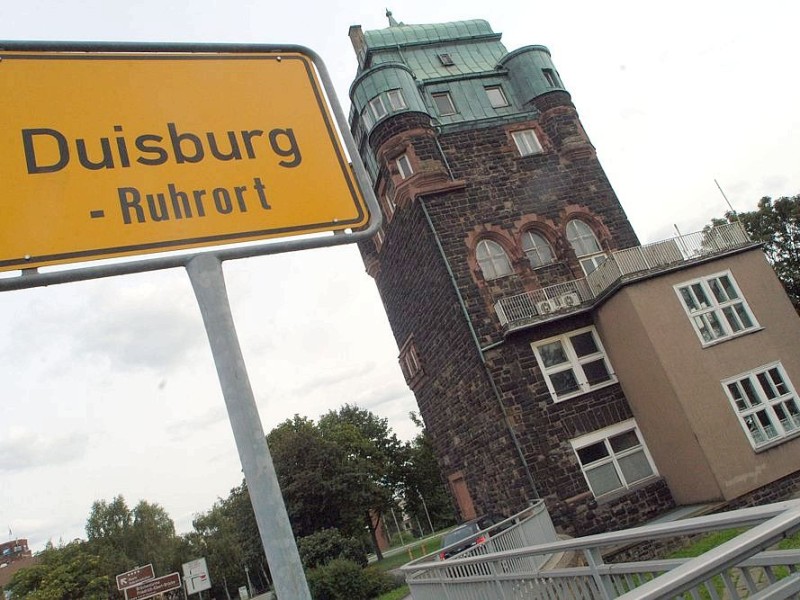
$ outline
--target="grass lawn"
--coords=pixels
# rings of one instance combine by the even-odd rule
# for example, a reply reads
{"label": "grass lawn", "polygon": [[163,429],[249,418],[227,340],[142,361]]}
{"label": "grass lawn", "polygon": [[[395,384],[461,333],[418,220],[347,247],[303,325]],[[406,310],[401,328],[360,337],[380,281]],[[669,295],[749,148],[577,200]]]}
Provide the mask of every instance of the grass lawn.
{"label": "grass lawn", "polygon": [[407,585],[403,585],[374,599],[375,600],[400,600],[406,597],[409,593],[409,589]]}
{"label": "grass lawn", "polygon": [[[371,566],[379,569],[383,571],[389,571],[397,568],[413,560],[440,549],[441,545],[442,535],[438,535],[422,541],[418,541],[404,550],[392,556],[387,557],[380,561],[372,563]],[[376,600],[400,600],[406,597],[409,593],[409,589],[407,585],[403,585],[374,599]]]}
{"label": "grass lawn", "polygon": [[[740,528],[715,532],[709,534],[683,549],[671,554],[668,558],[690,558],[698,556],[734,538],[745,530]],[[777,545],[777,550],[800,549],[800,531],[794,535],[783,540]]]}
{"label": "grass lawn", "polygon": [[[732,539],[747,530],[742,528],[714,532],[704,536],[685,548],[671,554],[668,558],[694,558]],[[782,550],[796,549],[800,548],[800,531],[794,535],[781,541],[775,548]],[[721,577],[717,576],[711,580],[718,594],[722,593],[724,585]],[[779,579],[788,575],[790,571],[780,566],[774,573]],[[699,596],[703,600],[710,599],[711,595],[706,589],[702,589]],[[734,576],[735,581],[739,576]]]}
{"label": "grass lawn", "polygon": [[418,542],[399,553],[372,564],[374,566],[384,571],[386,571],[397,568],[413,560],[435,551],[441,548],[441,544],[442,536],[440,535],[425,540],[424,542]]}

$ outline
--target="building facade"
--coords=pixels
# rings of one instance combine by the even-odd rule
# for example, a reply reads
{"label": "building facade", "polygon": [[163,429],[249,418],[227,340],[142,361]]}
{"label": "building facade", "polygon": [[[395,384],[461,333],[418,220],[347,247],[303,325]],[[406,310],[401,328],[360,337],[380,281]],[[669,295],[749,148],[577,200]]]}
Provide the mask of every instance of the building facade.
{"label": "building facade", "polygon": [[784,481],[783,489],[795,489],[800,455],[800,403],[792,383],[800,384],[799,321],[762,253],[736,225],[641,247],[545,46],[529,46],[508,52],[485,20],[426,25],[402,25],[389,16],[390,27],[371,32],[354,25],[349,32],[359,64],[351,89],[350,125],[383,211],[384,224],[374,239],[359,245],[368,272],[375,280],[400,351],[399,364],[414,394],[462,519],[486,512],[513,513],[535,498],[545,498],[555,524],[568,532],[590,532],[636,524],[678,504],[734,500]]}
{"label": "building facade", "polygon": [[4,587],[10,582],[16,572],[23,568],[27,568],[32,566],[37,563],[37,558],[33,556],[28,544],[28,540],[23,538],[19,538],[6,542],[0,543],[0,597],[3,596]]}

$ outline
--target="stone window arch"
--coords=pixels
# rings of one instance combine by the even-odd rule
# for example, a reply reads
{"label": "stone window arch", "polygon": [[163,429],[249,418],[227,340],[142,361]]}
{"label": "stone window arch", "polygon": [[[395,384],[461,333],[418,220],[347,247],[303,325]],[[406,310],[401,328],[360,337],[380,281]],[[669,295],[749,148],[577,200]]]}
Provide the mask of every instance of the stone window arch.
{"label": "stone window arch", "polygon": [[555,259],[555,255],[552,247],[548,240],[541,234],[534,230],[527,230],[522,233],[521,238],[521,248],[530,263],[531,268],[537,268],[552,263]]}
{"label": "stone window arch", "polygon": [[575,253],[586,276],[595,270],[606,261],[606,254],[602,249],[594,232],[588,224],[579,219],[572,219],[567,223],[566,230],[567,239]]}
{"label": "stone window arch", "polygon": [[497,242],[490,239],[484,238],[477,243],[475,252],[475,256],[483,276],[487,280],[491,280],[510,275],[513,271],[510,259],[502,246]]}

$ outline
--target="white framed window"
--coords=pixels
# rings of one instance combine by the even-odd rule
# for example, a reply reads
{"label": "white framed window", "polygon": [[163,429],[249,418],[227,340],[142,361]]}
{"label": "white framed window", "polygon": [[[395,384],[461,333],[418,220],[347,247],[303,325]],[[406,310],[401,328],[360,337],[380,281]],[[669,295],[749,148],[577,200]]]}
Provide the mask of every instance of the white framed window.
{"label": "white framed window", "polygon": [[573,219],[567,223],[566,230],[567,239],[574,251],[585,274],[588,275],[595,270],[607,260],[606,254],[602,250],[594,233],[590,227],[584,222],[578,219]]}
{"label": "white framed window", "polygon": [[402,179],[406,179],[411,176],[414,172],[410,161],[406,154],[401,154],[395,161],[400,175]]}
{"label": "white framed window", "polygon": [[383,101],[382,94],[369,101],[369,105],[376,120],[378,120],[387,115],[388,113]]}
{"label": "white framed window", "polygon": [[552,263],[554,259],[554,254],[550,245],[540,234],[531,231],[527,231],[522,234],[521,243],[521,247],[529,261],[532,268],[537,268]]}
{"label": "white framed window", "polygon": [[361,116],[364,123],[365,130],[369,130],[374,124],[374,120],[371,114],[369,107],[364,107],[361,113]]}
{"label": "white framed window", "polygon": [[592,326],[533,343],[532,346],[539,366],[543,374],[549,391],[554,402],[559,402],[611,384],[617,380],[597,333]]}
{"label": "white framed window", "polygon": [[590,490],[596,498],[612,493],[626,490],[639,483],[659,475],[647,447],[634,419],[625,421],[570,441]]}
{"label": "white framed window", "polygon": [[491,280],[503,277],[512,274],[512,269],[510,261],[505,251],[500,244],[492,240],[485,239],[478,242],[476,249],[476,258],[483,275],[486,280]]}
{"label": "white framed window", "polygon": [[508,106],[509,103],[503,91],[502,87],[498,85],[499,86],[489,86],[485,87],[486,94],[492,107],[497,108]]}
{"label": "white framed window", "polygon": [[432,98],[437,111],[440,116],[446,116],[456,114],[456,110],[449,92],[440,92],[438,93],[433,93]]}
{"label": "white framed window", "polygon": [[760,367],[754,370],[723,381],[722,384],[736,414],[753,448],[758,448],[800,433],[800,403],[798,396],[781,363],[777,362]]}
{"label": "white framed window", "polygon": [[401,110],[407,108],[407,105],[403,95],[402,90],[398,89],[389,90],[386,95],[390,106],[393,111]]}
{"label": "white framed window", "polygon": [[512,132],[512,137],[521,156],[527,156],[542,153],[543,151],[542,147],[534,130],[532,129]]}
{"label": "white framed window", "polygon": [[688,316],[703,346],[715,343],[754,330],[759,326],[730,271],[727,271],[676,285],[675,289]]}

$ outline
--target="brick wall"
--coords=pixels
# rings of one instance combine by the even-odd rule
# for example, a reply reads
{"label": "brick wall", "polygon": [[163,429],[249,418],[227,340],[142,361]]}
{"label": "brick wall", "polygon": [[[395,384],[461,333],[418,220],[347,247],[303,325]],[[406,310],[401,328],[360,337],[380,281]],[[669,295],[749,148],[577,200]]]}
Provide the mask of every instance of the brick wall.
{"label": "brick wall", "polygon": [[[661,480],[597,506],[592,497],[568,440],[632,416],[619,386],[614,385],[565,403],[552,403],[529,342],[592,323],[588,316],[535,329],[505,341],[493,305],[499,298],[584,276],[564,235],[567,220],[579,216],[592,226],[602,246],[609,251],[639,243],[600,165],[566,93],[549,94],[529,120],[500,120],[437,130],[423,113],[402,113],[377,125],[368,141],[381,166],[376,186],[379,195],[393,194],[398,205],[394,217],[384,225],[385,240],[379,251],[372,242],[360,243],[361,253],[375,278],[399,348],[412,339],[425,374],[412,382],[421,414],[430,433],[444,478],[462,471],[478,512],[515,513],[538,495],[545,498],[556,525],[565,532],[598,531],[613,525],[625,526],[674,504]],[[474,246],[484,235],[500,241],[513,263],[514,276],[485,281],[474,257]],[[557,262],[544,268],[532,269],[520,248],[520,236],[527,227],[534,227],[552,243]],[[544,149],[542,154],[520,157],[511,132],[533,127]],[[415,175],[403,180],[393,161],[402,153],[410,158]],[[508,428],[511,423],[538,490],[533,491]],[[436,241],[443,250],[470,318],[465,317]],[[483,365],[469,326],[482,347],[500,343]],[[423,204],[431,220],[432,230],[423,211]]]}

